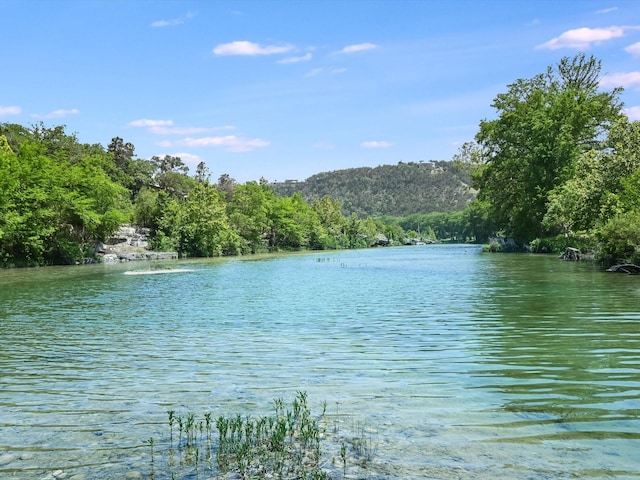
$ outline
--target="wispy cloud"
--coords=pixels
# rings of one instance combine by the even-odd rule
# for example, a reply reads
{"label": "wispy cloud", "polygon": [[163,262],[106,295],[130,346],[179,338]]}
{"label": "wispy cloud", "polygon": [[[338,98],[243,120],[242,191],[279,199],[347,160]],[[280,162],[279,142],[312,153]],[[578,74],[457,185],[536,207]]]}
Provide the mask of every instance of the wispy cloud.
{"label": "wispy cloud", "polygon": [[308,61],[312,59],[312,53],[309,52],[304,55],[300,56],[288,57],[277,61],[277,63],[282,64],[287,64],[303,62]]}
{"label": "wispy cloud", "polygon": [[361,146],[365,148],[388,148],[392,146],[393,144],[389,142],[385,141],[366,141],[361,143]]}
{"label": "wispy cloud", "polygon": [[44,114],[32,114],[32,117],[36,118],[45,119],[61,118],[70,115],[75,115],[80,113],[79,110],[74,108],[68,110],[64,109],[60,109]]}
{"label": "wispy cloud", "polygon": [[294,50],[294,45],[269,45],[265,46],[248,41],[234,41],[229,43],[219,44],[213,49],[213,53],[217,55],[242,55],[247,56],[264,55],[281,54]]}
{"label": "wispy cloud", "polygon": [[555,50],[563,48],[582,49],[588,49],[594,44],[599,44],[606,41],[624,36],[626,31],[632,29],[638,29],[638,27],[622,26],[612,26],[605,28],[590,28],[586,27],[569,30],[554,38],[536,47],[538,49],[544,49]]}
{"label": "wispy cloud", "polygon": [[252,139],[240,137],[233,135],[226,136],[212,136],[196,138],[188,137],[182,140],[175,142],[161,142],[161,146],[167,147],[174,146],[201,147],[219,147],[231,152],[248,152],[258,148],[263,148],[269,146],[271,142],[257,138]]}
{"label": "wispy cloud", "polygon": [[359,52],[376,49],[379,47],[375,44],[371,43],[362,43],[346,46],[337,52],[341,54],[349,54]]}
{"label": "wispy cloud", "polygon": [[157,28],[177,26],[183,24],[188,20],[194,17],[195,13],[191,12],[187,12],[186,14],[176,18],[167,20],[161,20],[155,21],[151,23],[151,27]]}
{"label": "wispy cloud", "polygon": [[624,109],[624,112],[631,121],[640,121],[640,106],[635,106]]}
{"label": "wispy cloud", "polygon": [[598,14],[606,14],[611,13],[618,10],[618,7],[610,7],[612,8],[607,8],[598,10],[594,13]]}
{"label": "wispy cloud", "polygon": [[173,120],[164,120],[144,119],[140,119],[131,122],[127,125],[135,127],[164,127],[173,125]]}
{"label": "wispy cloud", "polygon": [[158,135],[193,135],[224,130],[231,130],[236,127],[228,125],[217,127],[186,127],[174,126],[174,122],[170,120],[139,119],[129,123],[127,126],[147,128],[150,133]]}
{"label": "wispy cloud", "polygon": [[623,72],[606,75],[601,78],[600,82],[600,86],[605,87],[620,87],[629,88],[633,87],[640,86],[640,71],[636,71],[632,72]]}
{"label": "wispy cloud", "polygon": [[304,77],[314,77],[322,74],[327,75],[335,75],[344,73],[348,70],[345,68],[316,68],[309,71]]}
{"label": "wispy cloud", "polygon": [[214,127],[206,128],[208,127],[167,127],[159,126],[157,127],[150,127],[148,132],[158,135],[193,135],[223,130],[231,130],[236,128],[232,126]]}
{"label": "wispy cloud", "polygon": [[630,54],[634,56],[640,56],[640,42],[636,42],[636,43],[630,45],[625,48],[624,50]]}
{"label": "wispy cloud", "polygon": [[18,106],[0,106],[0,115],[4,116],[7,115],[18,115],[22,113],[22,108]]}

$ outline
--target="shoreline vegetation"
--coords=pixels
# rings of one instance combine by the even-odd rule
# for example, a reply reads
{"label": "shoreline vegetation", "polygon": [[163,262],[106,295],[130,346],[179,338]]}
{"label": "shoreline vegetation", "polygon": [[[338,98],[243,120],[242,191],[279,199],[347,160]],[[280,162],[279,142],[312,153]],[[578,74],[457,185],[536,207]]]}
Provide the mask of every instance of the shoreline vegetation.
{"label": "shoreline vegetation", "polygon": [[[446,213],[432,212],[426,204],[423,211],[400,217],[389,216],[360,218],[356,213],[346,214],[340,199],[328,194],[320,198],[304,198],[300,192],[279,196],[265,178],[240,184],[224,173],[213,183],[206,164],[201,161],[193,175],[178,156],[136,158],[134,145],[116,136],[107,146],[81,143],[75,134],[66,134],[64,126],[49,127],[41,123],[28,127],[0,122],[0,267],[78,264],[92,261],[100,251],[100,245],[124,224],[134,224],[149,231],[148,249],[154,252],[174,252],[177,257],[213,257],[275,252],[361,248],[441,242],[486,244],[490,238],[510,239],[504,244],[489,242],[488,251],[522,251],[559,254],[569,246],[590,253],[604,268],[619,263],[640,263],[640,122],[627,119],[620,98],[622,88],[602,89],[600,60],[582,54],[562,58],[558,64],[529,79],[518,79],[494,99],[495,120],[481,120],[474,140],[464,144],[449,162],[439,162],[433,175],[450,168],[469,177],[470,200],[463,209]],[[394,182],[418,165],[401,163],[395,168],[385,168],[385,172],[401,172]],[[358,196],[364,201],[373,194],[363,189]]]}

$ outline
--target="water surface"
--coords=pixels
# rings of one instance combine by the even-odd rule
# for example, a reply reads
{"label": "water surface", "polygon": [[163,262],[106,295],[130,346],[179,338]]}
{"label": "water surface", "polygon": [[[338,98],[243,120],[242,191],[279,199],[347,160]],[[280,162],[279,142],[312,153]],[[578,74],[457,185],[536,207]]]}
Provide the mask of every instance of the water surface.
{"label": "water surface", "polygon": [[[166,434],[166,411],[271,414],[274,398],[292,399],[299,390],[306,391],[313,406],[326,400],[331,416],[363,424],[375,445],[375,456],[366,477],[455,479],[640,478],[640,277],[603,273],[589,263],[566,263],[549,256],[482,254],[476,246],[423,246],[246,258],[0,271],[0,478],[45,479],[61,469],[67,478],[82,479],[149,476],[147,439]],[[157,268],[182,269],[165,275],[127,275]]]}

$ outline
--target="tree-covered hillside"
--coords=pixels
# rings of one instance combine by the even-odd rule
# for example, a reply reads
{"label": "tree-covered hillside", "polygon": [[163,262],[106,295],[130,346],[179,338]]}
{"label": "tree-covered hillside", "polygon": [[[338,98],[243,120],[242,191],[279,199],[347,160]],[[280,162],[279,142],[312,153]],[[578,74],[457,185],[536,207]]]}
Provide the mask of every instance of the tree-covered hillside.
{"label": "tree-covered hillside", "polygon": [[309,202],[328,196],[341,202],[345,215],[356,214],[360,216],[405,216],[417,213],[450,212],[464,209],[474,197],[473,191],[469,188],[470,180],[468,172],[460,169],[452,162],[437,161],[433,162],[406,163],[402,162],[396,165],[384,165],[373,168],[366,167],[341,170],[316,174],[303,181],[298,182],[290,181],[272,184],[277,195],[288,196],[298,192]]}

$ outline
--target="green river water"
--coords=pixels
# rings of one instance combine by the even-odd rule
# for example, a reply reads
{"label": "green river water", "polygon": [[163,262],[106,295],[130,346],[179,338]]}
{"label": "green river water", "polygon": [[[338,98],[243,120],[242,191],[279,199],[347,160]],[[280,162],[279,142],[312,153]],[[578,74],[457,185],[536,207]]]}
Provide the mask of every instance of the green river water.
{"label": "green river water", "polygon": [[[640,478],[640,277],[602,272],[593,264],[563,262],[552,256],[485,254],[472,245],[433,245],[273,256],[0,271],[0,479],[94,479],[149,478],[149,437],[160,440],[167,432],[167,411],[251,415],[271,414],[274,398],[292,399],[298,391],[306,391],[314,412],[326,400],[328,413],[345,432],[351,426],[365,432],[374,454],[366,469],[347,469],[346,478],[468,479]],[[171,273],[146,275],[159,267],[173,269]],[[343,478],[344,470],[332,469],[333,478]]]}

